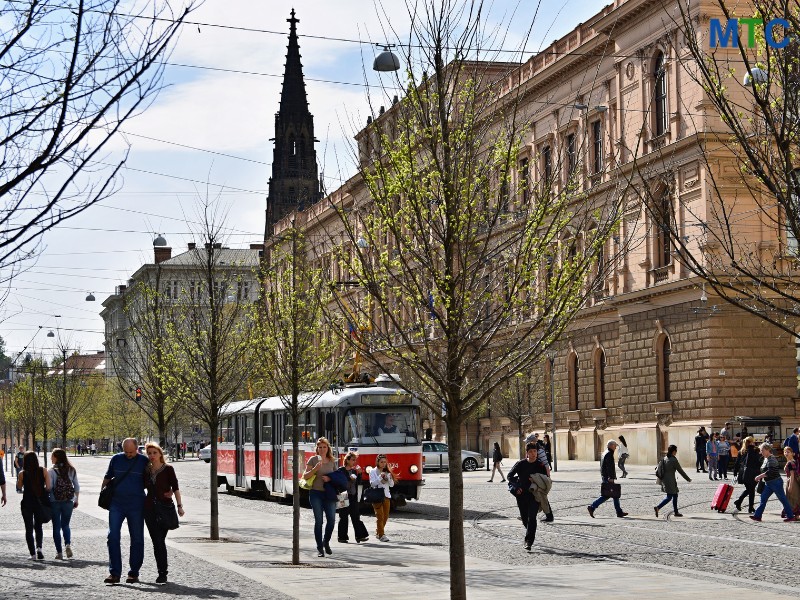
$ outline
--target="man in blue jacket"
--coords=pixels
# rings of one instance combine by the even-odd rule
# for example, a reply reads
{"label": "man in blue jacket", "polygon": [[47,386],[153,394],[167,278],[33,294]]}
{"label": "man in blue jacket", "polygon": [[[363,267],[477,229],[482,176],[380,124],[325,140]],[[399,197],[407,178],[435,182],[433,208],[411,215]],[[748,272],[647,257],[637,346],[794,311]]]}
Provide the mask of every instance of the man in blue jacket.
{"label": "man in blue jacket", "polygon": [[109,513],[109,527],[107,541],[109,556],[109,568],[110,574],[104,581],[107,585],[119,583],[122,570],[122,562],[120,542],[120,534],[123,521],[127,519],[130,538],[130,569],[126,580],[127,584],[138,583],[139,572],[144,558],[144,524],[143,513],[145,493],[144,488],[144,472],[148,464],[148,458],[138,453],[138,445],[136,439],[128,438],[123,441],[123,452],[112,457],[102,483],[103,489],[113,480],[113,497]]}
{"label": "man in blue jacket", "polygon": [[783,447],[790,447],[793,451],[796,458],[800,454],[800,428],[795,428],[790,436],[786,438],[783,444]]}

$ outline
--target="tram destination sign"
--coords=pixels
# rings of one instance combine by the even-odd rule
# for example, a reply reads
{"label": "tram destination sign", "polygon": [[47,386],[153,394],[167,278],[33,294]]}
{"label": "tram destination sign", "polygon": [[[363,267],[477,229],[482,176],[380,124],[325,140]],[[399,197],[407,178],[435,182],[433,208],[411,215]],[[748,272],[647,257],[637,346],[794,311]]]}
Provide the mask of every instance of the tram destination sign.
{"label": "tram destination sign", "polygon": [[376,405],[399,404],[411,404],[411,394],[401,393],[399,394],[362,394],[361,401],[363,405]]}

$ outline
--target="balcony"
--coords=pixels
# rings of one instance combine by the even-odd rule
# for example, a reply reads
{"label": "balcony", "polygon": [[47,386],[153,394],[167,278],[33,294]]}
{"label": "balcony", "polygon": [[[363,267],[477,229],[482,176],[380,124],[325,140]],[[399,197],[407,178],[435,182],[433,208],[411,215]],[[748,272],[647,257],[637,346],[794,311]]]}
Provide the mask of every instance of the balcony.
{"label": "balcony", "polygon": [[653,276],[653,281],[656,285],[667,281],[668,280],[670,268],[668,264],[667,266],[657,268],[652,270]]}

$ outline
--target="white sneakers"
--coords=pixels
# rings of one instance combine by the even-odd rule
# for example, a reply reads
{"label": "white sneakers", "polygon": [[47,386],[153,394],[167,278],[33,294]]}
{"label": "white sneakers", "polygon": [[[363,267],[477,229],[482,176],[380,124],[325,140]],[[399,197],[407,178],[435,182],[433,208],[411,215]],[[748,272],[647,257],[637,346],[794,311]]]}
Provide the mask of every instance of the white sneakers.
{"label": "white sneakers", "polygon": [[387,542],[390,541],[388,537],[385,535],[382,536],[378,539],[383,542]]}

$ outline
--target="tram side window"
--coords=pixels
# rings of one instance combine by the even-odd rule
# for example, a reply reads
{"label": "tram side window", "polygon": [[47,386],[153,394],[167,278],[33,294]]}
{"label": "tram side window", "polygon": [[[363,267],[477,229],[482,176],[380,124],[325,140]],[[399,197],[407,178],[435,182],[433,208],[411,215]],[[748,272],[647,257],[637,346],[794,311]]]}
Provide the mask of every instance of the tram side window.
{"label": "tram side window", "polygon": [[222,420],[220,426],[219,441],[222,442],[232,443],[235,441],[234,434],[233,418],[227,418]]}
{"label": "tram side window", "polygon": [[271,413],[261,414],[261,444],[270,444],[272,441],[272,428],[271,421],[272,417]]}
{"label": "tram side window", "polygon": [[249,414],[246,418],[245,431],[245,438],[244,443],[254,443],[254,416]]}
{"label": "tram side window", "polygon": [[[317,425],[312,418],[311,411],[306,411],[301,414],[298,428],[299,432],[299,441],[302,443],[311,443],[317,439]],[[284,439],[288,442],[292,441],[292,421],[291,417],[288,413],[286,416],[285,435]]]}

